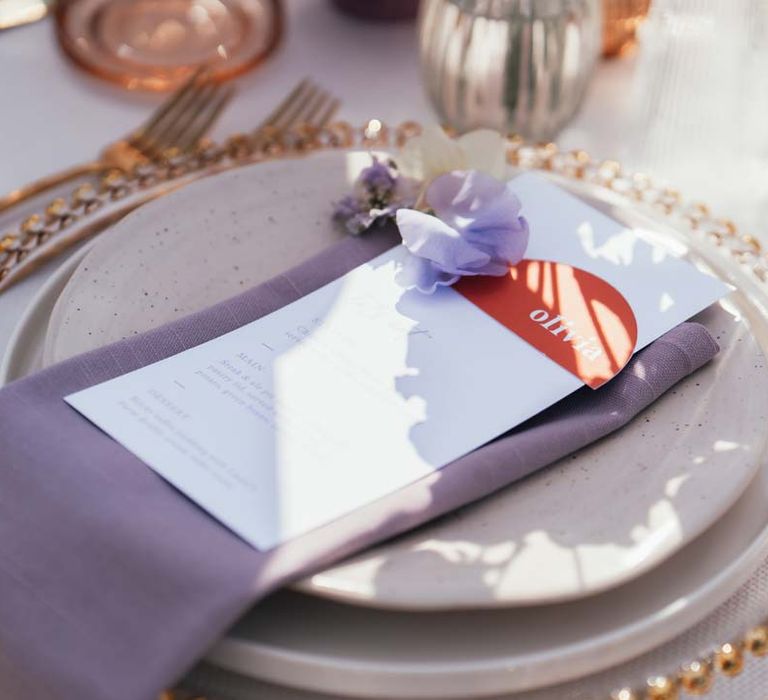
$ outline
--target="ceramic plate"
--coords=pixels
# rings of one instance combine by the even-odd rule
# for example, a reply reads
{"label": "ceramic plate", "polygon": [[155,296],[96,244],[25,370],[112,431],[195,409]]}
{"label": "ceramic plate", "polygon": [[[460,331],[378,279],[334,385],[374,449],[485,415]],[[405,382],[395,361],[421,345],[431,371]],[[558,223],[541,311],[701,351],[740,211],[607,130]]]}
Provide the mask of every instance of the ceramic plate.
{"label": "ceramic plate", "polygon": [[[569,603],[506,610],[408,613],[367,609],[291,592],[284,592],[266,600],[246,617],[207,656],[207,662],[248,677],[319,692],[364,697],[465,697],[537,688],[600,671],[657,646],[706,616],[740,586],[768,553],[768,469],[764,468],[728,513],[702,535],[651,572],[615,590]],[[39,323],[38,314],[48,310],[57,285],[63,284],[80,262],[84,251],[65,263],[33,305],[19,329],[6,371],[24,371],[22,343]],[[761,347],[767,342],[764,324],[755,323]]]}
{"label": "ceramic plate", "polygon": [[[626,583],[665,560],[709,527],[734,503],[755,473],[765,446],[762,417],[768,413],[768,384],[759,343],[741,320],[743,311],[732,300],[708,313],[706,321],[721,341],[724,350],[714,363],[679,385],[629,427],[498,495],[300,583],[299,588],[319,595],[372,606],[417,609],[535,605],[580,598]],[[331,201],[339,197],[367,158],[366,154],[333,152],[302,159],[264,163],[203,180],[141,208],[103,235],[70,277],[51,315],[42,360],[49,363],[156,325],[221,300],[308,257],[340,237],[329,221]],[[39,298],[9,355],[8,366],[16,376],[31,368],[19,359],[36,357],[34,330],[48,313],[57,282]],[[616,201],[602,200],[599,205],[639,226],[660,228]],[[738,383],[748,383],[753,392],[732,391]],[[594,199],[595,191],[579,191]]]}
{"label": "ceramic plate", "polygon": [[[282,592],[259,604],[206,658],[209,663],[251,678],[328,694],[323,697],[393,698],[472,698],[551,686],[601,671],[633,658],[673,638],[703,618],[734,593],[768,555],[768,469],[762,469],[752,486],[716,525],[656,569],[617,589],[570,603],[522,608],[452,612],[420,612],[386,611],[342,604],[290,591]],[[617,676],[617,686],[629,679]]]}

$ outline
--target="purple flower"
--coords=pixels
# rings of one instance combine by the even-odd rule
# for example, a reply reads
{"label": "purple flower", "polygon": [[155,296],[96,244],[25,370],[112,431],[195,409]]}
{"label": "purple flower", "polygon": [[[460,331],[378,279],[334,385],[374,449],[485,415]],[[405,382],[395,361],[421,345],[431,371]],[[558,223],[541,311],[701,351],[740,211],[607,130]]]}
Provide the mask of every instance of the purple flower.
{"label": "purple flower", "polygon": [[379,160],[373,155],[371,165],[361,171],[357,181],[358,186],[362,187],[365,194],[376,200],[385,201],[393,194],[397,180],[397,175],[392,166]]}
{"label": "purple flower", "polygon": [[434,216],[417,210],[401,208],[397,211],[396,220],[405,246],[411,253],[398,274],[399,281],[408,288],[416,288],[427,294],[433,293],[438,286],[451,285],[464,275],[504,275],[510,267],[522,259],[528,244],[529,231],[526,219],[519,215],[521,204],[510,185],[479,171],[455,171],[438,177],[428,186],[425,200],[434,212]]}
{"label": "purple flower", "polygon": [[416,183],[408,178],[402,177],[397,171],[393,163],[380,161],[374,155],[372,165],[362,170],[355,183],[354,193],[345,196],[335,204],[333,218],[342,224],[352,234],[359,235],[373,226],[393,218],[399,207],[412,206],[416,199],[417,189]]}

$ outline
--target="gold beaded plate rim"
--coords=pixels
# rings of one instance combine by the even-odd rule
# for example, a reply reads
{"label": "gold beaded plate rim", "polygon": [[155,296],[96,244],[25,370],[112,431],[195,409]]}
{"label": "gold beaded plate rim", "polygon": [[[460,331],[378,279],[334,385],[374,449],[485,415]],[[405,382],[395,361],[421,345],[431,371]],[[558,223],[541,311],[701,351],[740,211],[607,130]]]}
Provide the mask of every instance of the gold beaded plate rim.
{"label": "gold beaded plate rim", "polygon": [[[560,153],[552,144],[529,146],[515,139],[510,139],[510,161],[531,167],[540,167],[565,176],[580,179],[602,179],[604,188],[630,200],[642,202],[685,224],[722,251],[729,260],[740,268],[738,276],[744,283],[749,276],[750,295],[761,296],[764,291],[761,287],[767,276],[765,257],[757,240],[750,236],[741,234],[730,221],[712,218],[705,205],[686,205],[676,192],[668,189],[656,190],[653,196],[646,198],[645,194],[654,190],[645,176],[625,175],[618,164],[612,162],[595,163],[583,152]],[[700,664],[693,662],[679,672],[653,680],[637,697],[659,698],[674,698],[681,688],[698,690],[697,694],[704,694],[706,684],[697,679],[701,672],[716,667],[726,676],[733,676],[738,669],[745,648],[756,656],[763,656],[765,628],[758,626],[741,639],[706,656]],[[382,145],[382,143],[368,143],[369,125],[355,135],[362,145]],[[615,696],[624,700],[636,697],[627,688]]]}

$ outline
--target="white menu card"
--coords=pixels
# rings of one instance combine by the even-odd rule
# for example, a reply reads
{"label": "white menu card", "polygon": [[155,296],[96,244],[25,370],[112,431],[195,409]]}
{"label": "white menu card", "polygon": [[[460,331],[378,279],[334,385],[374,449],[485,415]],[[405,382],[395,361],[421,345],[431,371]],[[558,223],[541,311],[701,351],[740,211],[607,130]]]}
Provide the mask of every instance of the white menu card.
{"label": "white menu card", "polygon": [[[582,382],[451,288],[441,288],[432,296],[402,289],[394,277],[407,251],[398,246],[314,292],[246,326],[167,359],[66,397],[68,403],[234,532],[258,549],[266,550],[361,507],[424,476],[502,434],[582,386]],[[513,181],[531,230],[530,258],[569,263],[609,281],[631,305],[637,321],[637,349],[728,293],[724,284],[635,231],[626,228],[537,176],[525,175]]]}

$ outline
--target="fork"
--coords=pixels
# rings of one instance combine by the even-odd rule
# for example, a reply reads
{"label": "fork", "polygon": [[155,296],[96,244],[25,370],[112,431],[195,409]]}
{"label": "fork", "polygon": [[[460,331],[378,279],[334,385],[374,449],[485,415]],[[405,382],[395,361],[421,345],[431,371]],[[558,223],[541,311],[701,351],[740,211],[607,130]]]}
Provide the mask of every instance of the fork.
{"label": "fork", "polygon": [[233,95],[234,89],[212,81],[205,69],[201,67],[183,85],[160,106],[141,127],[127,137],[109,145],[103,149],[96,161],[83,164],[28,184],[0,198],[0,213],[22,202],[75,179],[116,169],[128,172],[138,165],[158,158],[169,152],[186,152],[194,148],[211,127]]}
{"label": "fork", "polygon": [[[114,198],[108,187],[96,190],[89,185],[85,199],[76,193],[69,204],[66,200],[56,200],[46,211],[45,215],[35,214],[25,220],[17,230],[0,237],[0,293],[19,281],[38,266],[70,248],[79,241],[97,234],[132,210],[175,189],[207,175],[234,167],[249,160],[229,159],[223,156],[221,162],[216,158],[211,158],[212,165],[165,180],[148,188],[142,187],[138,181],[129,181],[118,186],[125,189],[118,198]],[[245,139],[255,145],[263,135],[269,140],[297,128],[308,127],[310,132],[322,129],[330,123],[341,105],[340,101],[308,79],[303,79],[286,97]],[[227,145],[215,149],[222,154],[227,154]]]}
{"label": "fork", "polygon": [[339,108],[341,103],[339,99],[335,98],[329,93],[312,82],[308,77],[298,83],[270,115],[255,128],[254,134],[273,131],[279,133],[300,125],[305,125],[314,129],[321,128],[329,123]]}

